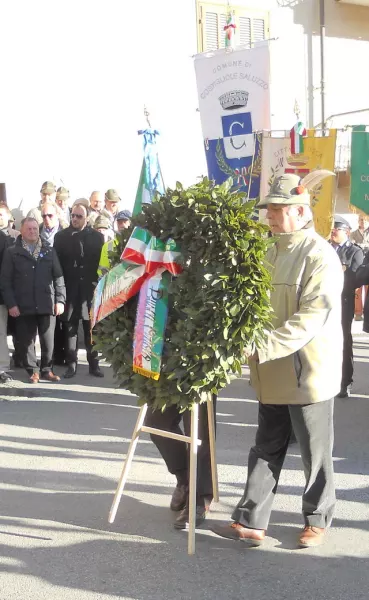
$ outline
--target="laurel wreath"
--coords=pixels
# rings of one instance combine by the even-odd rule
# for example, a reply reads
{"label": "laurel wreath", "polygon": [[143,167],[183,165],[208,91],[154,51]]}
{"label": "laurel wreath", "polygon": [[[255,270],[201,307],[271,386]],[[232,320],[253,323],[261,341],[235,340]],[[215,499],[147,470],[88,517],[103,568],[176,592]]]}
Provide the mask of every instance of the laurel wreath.
{"label": "laurel wreath", "polygon": [[[216,393],[228,384],[232,374],[240,375],[245,346],[260,345],[270,324],[271,315],[269,301],[270,275],[263,261],[269,244],[266,225],[254,220],[254,202],[244,202],[244,193],[233,190],[231,178],[219,187],[205,177],[201,182],[187,189],[178,182],[175,189],[168,189],[150,205],[144,205],[143,213],[133,219],[133,224],[144,228],[164,241],[172,237],[180,246],[183,272],[172,280],[169,291],[169,312],[165,336],[160,379],[156,382],[132,371],[132,350],[137,304],[137,297],[130,300],[118,310],[98,324],[94,337],[96,347],[111,364],[119,385],[137,395],[141,404],[146,403],[161,409],[175,404],[183,410],[200,401],[203,394]],[[120,254],[130,235],[129,229],[121,233],[121,244],[110,255],[114,263],[119,262]]]}

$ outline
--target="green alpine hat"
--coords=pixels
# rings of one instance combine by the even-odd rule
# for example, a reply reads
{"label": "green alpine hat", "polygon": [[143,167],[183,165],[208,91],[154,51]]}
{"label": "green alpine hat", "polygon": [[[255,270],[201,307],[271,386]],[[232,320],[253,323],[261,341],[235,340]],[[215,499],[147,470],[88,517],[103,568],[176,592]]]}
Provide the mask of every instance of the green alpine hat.
{"label": "green alpine hat", "polygon": [[301,178],[295,174],[284,174],[274,179],[267,196],[257,204],[257,208],[266,208],[268,204],[291,205],[310,205],[310,195],[306,187],[300,184]]}
{"label": "green alpine hat", "polygon": [[99,215],[96,219],[94,223],[94,229],[111,229],[111,221],[106,217],[102,215]]}
{"label": "green alpine hat", "polygon": [[56,187],[53,182],[47,181],[43,183],[41,188],[40,193],[51,194],[55,193],[56,191]]}
{"label": "green alpine hat", "polygon": [[117,191],[114,189],[109,189],[105,194],[105,199],[111,202],[120,202],[121,200],[119,196]]}
{"label": "green alpine hat", "polygon": [[63,187],[58,187],[56,195],[57,199],[66,200],[68,200],[69,196],[69,191],[67,188]]}

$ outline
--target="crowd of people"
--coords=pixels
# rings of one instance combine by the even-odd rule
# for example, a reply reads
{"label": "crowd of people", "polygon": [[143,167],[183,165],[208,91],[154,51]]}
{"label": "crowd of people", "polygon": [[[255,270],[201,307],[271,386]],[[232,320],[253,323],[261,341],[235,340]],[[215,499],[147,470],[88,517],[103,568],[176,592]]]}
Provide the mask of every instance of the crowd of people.
{"label": "crowd of people", "polygon": [[[116,190],[110,188],[105,194],[99,191],[92,192],[90,199],[80,198],[71,203],[68,190],[63,187],[57,188],[52,182],[46,181],[40,189],[41,198],[38,206],[30,210],[21,222],[20,231],[15,230],[11,212],[6,204],[0,204],[0,381],[4,383],[12,380],[7,335],[12,334],[14,344],[13,363],[15,367],[22,367],[27,371],[30,383],[37,384],[41,378],[55,383],[61,378],[53,372],[54,365],[66,366],[63,378],[75,377],[78,361],[78,328],[81,320],[90,375],[97,377],[103,377],[97,352],[93,349],[90,320],[90,312],[94,289],[99,277],[109,269],[109,251],[118,241],[118,233],[131,225],[131,211],[120,209],[121,200]],[[35,347],[37,334],[40,342],[41,358],[37,359]]]}

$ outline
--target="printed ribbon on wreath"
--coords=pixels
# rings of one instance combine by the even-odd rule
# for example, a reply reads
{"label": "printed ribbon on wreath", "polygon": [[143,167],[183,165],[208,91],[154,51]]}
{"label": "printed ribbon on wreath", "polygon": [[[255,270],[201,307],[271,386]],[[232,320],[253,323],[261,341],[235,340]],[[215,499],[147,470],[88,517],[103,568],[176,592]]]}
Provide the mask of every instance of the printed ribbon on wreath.
{"label": "printed ribbon on wreath", "polygon": [[133,371],[156,380],[160,378],[160,370],[168,308],[168,289],[171,277],[179,274],[183,270],[177,261],[180,255],[177,245],[172,239],[165,242],[153,236],[146,230],[136,227],[133,232],[121,256],[121,263],[109,271],[99,282],[95,291],[91,312],[91,327],[120,307],[139,292],[139,295],[133,344]]}
{"label": "printed ribbon on wreath", "polygon": [[299,154],[303,153],[304,149],[304,144],[303,137],[307,135],[307,132],[305,128],[303,123],[299,121],[295,125],[290,131],[291,147],[291,154]]}

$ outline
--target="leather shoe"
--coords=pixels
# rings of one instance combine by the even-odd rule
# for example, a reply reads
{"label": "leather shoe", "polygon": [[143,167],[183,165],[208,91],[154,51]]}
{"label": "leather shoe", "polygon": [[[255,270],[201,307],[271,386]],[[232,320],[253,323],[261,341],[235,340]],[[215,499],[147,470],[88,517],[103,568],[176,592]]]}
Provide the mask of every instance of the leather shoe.
{"label": "leather shoe", "polygon": [[104,373],[101,370],[99,366],[91,367],[90,365],[89,370],[89,374],[99,378],[103,378],[104,377]]}
{"label": "leather shoe", "polygon": [[76,374],[76,368],[72,366],[68,366],[67,370],[66,371],[63,376],[63,378],[68,379],[74,377]]}
{"label": "leather shoe", "polygon": [[[176,519],[174,523],[174,529],[187,529],[189,526],[189,508],[187,504],[180,513]],[[197,528],[205,521],[207,514],[209,510],[209,507],[202,505],[196,505],[196,511],[195,524]]]}
{"label": "leather shoe", "polygon": [[41,374],[41,379],[43,379],[52,382],[58,382],[60,381],[60,377],[56,375],[51,371],[49,371]]}
{"label": "leather shoe", "polygon": [[299,547],[306,548],[318,546],[322,544],[325,532],[325,528],[319,528],[311,526],[306,526],[302,532],[299,537]]}
{"label": "leather shoe", "polygon": [[170,505],[170,509],[175,512],[183,510],[186,504],[188,492],[188,488],[187,485],[182,484],[178,484],[174,490],[171,501]]}
{"label": "leather shoe", "polygon": [[229,539],[242,541],[246,543],[251,546],[260,546],[265,538],[265,532],[264,530],[248,528],[237,522],[234,522],[229,524],[223,525],[214,524],[211,528],[213,532],[222,537]]}
{"label": "leather shoe", "polygon": [[40,379],[39,373],[35,372],[30,376],[29,381],[30,383],[35,384],[39,383],[39,379]]}
{"label": "leather shoe", "polygon": [[336,395],[336,398],[346,398],[350,396],[350,391],[349,387],[341,387],[341,388],[340,392]]}

